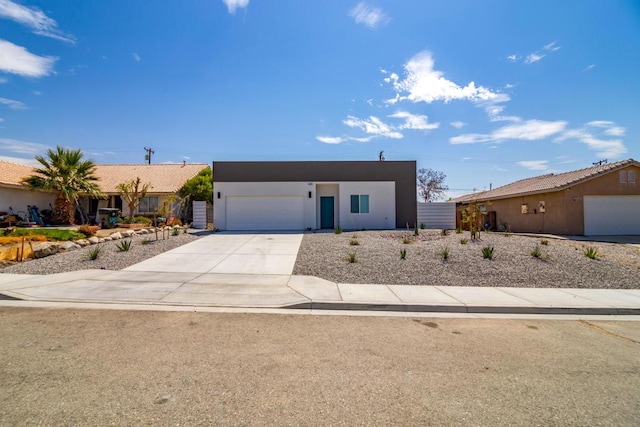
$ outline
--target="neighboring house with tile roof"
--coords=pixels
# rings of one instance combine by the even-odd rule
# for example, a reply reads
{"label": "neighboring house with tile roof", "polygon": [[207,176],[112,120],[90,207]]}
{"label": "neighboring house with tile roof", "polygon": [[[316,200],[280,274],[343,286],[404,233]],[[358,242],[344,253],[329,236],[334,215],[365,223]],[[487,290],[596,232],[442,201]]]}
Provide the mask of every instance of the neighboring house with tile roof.
{"label": "neighboring house with tile roof", "polygon": [[466,195],[452,200],[457,204],[457,225],[461,227],[466,226],[462,221],[462,210],[472,204],[480,204],[487,213],[485,223],[498,230],[508,229],[514,232],[524,232],[575,235],[640,235],[640,166],[640,162],[632,159],[599,165],[578,170],[555,174],[553,173],[520,180],[488,191]]}
{"label": "neighboring house with tile roof", "polygon": [[[184,183],[195,176],[204,169],[210,167],[208,164],[183,164],[132,164],[96,165],[95,174],[98,178],[98,184],[107,197],[103,199],[81,198],[81,203],[87,214],[91,217],[95,216],[99,208],[108,207],[122,208],[124,216],[128,214],[128,207],[122,201],[116,189],[118,184],[140,178],[142,183],[150,182],[151,186],[136,213],[145,214],[151,214],[157,209],[161,208],[164,201],[177,193]],[[34,191],[20,181],[33,172],[33,167],[8,162],[0,161],[0,211],[7,211],[10,205],[14,211],[27,211],[27,205],[35,205],[42,209],[49,208],[49,203],[53,204],[55,194],[39,191]]]}
{"label": "neighboring house with tile roof", "polygon": [[31,189],[21,181],[23,177],[29,176],[33,172],[33,167],[0,160],[0,216],[12,211],[26,217],[26,213],[29,205],[34,205],[42,209],[49,209],[49,204],[53,204],[55,197],[55,193]]}

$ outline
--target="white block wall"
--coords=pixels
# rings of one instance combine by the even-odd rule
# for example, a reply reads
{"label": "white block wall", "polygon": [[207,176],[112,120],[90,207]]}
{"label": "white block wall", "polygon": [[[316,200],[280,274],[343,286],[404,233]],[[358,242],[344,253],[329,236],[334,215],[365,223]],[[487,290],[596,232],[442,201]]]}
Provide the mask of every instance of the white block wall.
{"label": "white block wall", "polygon": [[[456,229],[456,216],[455,203],[441,202],[432,202],[430,203],[418,203],[417,217],[418,225],[424,224],[427,229]],[[409,226],[413,227],[413,223]]]}
{"label": "white block wall", "polygon": [[207,211],[206,201],[193,201],[193,219],[192,228],[199,229],[206,229],[207,225],[207,220],[206,209]]}

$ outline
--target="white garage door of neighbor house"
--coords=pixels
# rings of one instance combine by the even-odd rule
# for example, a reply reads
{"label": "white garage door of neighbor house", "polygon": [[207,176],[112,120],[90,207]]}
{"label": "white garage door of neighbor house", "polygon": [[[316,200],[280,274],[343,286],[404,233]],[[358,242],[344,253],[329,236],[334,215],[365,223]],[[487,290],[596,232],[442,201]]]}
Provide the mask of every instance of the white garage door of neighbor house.
{"label": "white garage door of neighbor house", "polygon": [[584,235],[640,235],[640,196],[584,196]]}
{"label": "white garage door of neighbor house", "polygon": [[258,230],[303,230],[303,198],[298,196],[274,196],[272,197],[228,197],[226,200],[226,218],[227,230],[245,230],[249,231]]}

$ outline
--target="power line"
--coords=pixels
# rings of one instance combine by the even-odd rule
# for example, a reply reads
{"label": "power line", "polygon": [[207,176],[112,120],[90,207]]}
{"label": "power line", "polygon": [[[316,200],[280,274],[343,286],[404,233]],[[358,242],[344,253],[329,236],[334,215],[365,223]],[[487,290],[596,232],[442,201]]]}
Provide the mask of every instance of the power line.
{"label": "power line", "polygon": [[145,160],[147,160],[149,165],[151,164],[151,158],[152,154],[155,154],[154,150],[151,148],[144,147],[144,149],[147,153],[145,156]]}

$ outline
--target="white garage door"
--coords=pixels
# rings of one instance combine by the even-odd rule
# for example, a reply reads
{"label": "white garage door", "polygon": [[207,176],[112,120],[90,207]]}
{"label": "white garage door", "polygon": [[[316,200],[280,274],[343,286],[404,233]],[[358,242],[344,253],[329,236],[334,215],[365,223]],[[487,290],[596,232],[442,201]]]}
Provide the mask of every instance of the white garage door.
{"label": "white garage door", "polygon": [[640,235],[640,196],[584,196],[584,217],[585,235]]}
{"label": "white garage door", "polygon": [[228,197],[226,200],[226,216],[227,230],[303,230],[303,198],[298,196],[274,196],[272,197]]}

